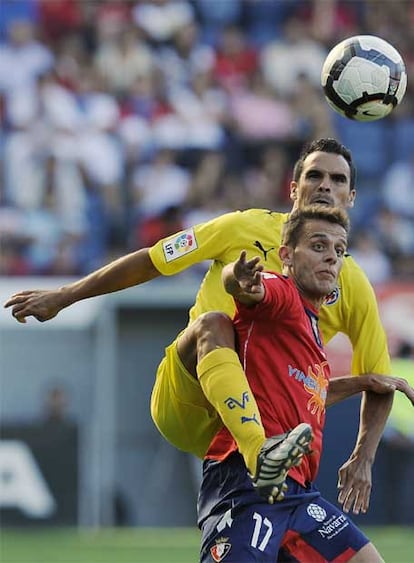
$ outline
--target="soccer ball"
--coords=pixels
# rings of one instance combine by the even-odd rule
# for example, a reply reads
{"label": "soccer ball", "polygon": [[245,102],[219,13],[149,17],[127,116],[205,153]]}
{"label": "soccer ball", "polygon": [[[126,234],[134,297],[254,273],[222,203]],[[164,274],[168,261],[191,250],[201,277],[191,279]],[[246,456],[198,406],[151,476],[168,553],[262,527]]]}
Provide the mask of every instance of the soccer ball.
{"label": "soccer ball", "polygon": [[321,81],[325,96],[329,104],[335,111],[348,118],[359,121],[374,121],[385,117],[402,101],[407,85],[407,77],[404,63],[398,51],[386,41],[376,36],[360,35],[346,39],[335,46],[328,55],[322,68]]}

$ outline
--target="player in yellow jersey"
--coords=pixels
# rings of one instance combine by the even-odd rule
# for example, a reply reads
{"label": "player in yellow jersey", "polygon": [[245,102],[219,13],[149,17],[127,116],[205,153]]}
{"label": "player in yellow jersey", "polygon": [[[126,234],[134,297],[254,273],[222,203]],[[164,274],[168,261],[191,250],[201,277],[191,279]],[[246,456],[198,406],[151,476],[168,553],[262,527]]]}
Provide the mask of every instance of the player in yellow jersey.
{"label": "player in yellow jersey", "polygon": [[[233,435],[251,473],[255,473],[257,456],[265,439],[256,404],[235,351],[234,335],[232,322],[233,306],[221,283],[221,271],[223,266],[238,259],[241,250],[247,250],[249,257],[260,255],[267,270],[282,271],[277,249],[281,241],[281,229],[288,215],[267,210],[253,209],[241,212],[229,213],[160,241],[151,248],[144,248],[120,258],[76,282],[55,290],[29,290],[13,295],[5,304],[20,323],[30,315],[41,321],[52,319],[62,309],[80,300],[124,289],[150,280],[162,275],[173,275],[203,260],[213,260],[212,264],[201,285],[194,305],[190,311],[190,324],[167,349],[158,371],[151,402],[151,413],[160,432],[177,447],[203,457],[211,438],[224,423]],[[349,255],[345,260],[337,289],[322,308],[319,325],[326,344],[339,330],[349,336],[353,349],[352,373],[367,376],[332,381],[326,405],[364,390],[361,406],[360,427],[356,445],[349,459],[339,470],[339,499],[345,510],[365,511],[369,503],[372,463],[392,402],[392,394],[388,390],[398,389],[409,395],[412,391],[402,379],[394,378],[385,383],[381,375],[390,373],[390,363],[385,333],[381,324],[374,292],[365,275]],[[306,148],[295,166],[291,188],[293,209],[305,204],[317,203],[345,208],[353,207],[355,197],[355,171],[350,151],[333,139],[320,139]]]}

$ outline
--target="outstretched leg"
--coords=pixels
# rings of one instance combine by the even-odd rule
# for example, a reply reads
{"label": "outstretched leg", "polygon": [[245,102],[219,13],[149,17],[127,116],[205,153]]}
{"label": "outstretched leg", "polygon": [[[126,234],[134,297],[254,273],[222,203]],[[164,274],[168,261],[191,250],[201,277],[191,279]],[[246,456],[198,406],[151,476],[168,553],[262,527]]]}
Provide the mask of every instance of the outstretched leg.
{"label": "outstretched leg", "polygon": [[245,460],[247,468],[253,476],[256,472],[257,460],[259,452],[265,440],[265,435],[256,401],[253,395],[235,349],[235,335],[232,321],[227,315],[217,312],[212,312],[201,315],[185,330],[178,340],[177,350],[181,360],[186,368],[193,376],[198,378],[199,382],[206,397],[218,412],[224,424],[232,434]]}

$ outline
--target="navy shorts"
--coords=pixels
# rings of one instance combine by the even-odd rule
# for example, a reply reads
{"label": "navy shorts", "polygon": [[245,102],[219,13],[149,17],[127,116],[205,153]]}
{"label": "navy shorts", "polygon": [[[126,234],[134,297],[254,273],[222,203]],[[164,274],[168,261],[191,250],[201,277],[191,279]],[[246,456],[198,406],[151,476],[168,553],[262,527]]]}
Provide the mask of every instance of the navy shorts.
{"label": "navy shorts", "polygon": [[288,490],[283,501],[270,505],[256,493],[252,485],[241,456],[237,452],[223,462],[204,461],[203,478],[198,504],[199,524],[202,534],[202,540],[200,560],[202,563],[221,562],[229,563],[270,562],[345,562],[370,541],[341,510],[321,497],[320,493],[313,484],[305,488],[291,479],[287,480]]}

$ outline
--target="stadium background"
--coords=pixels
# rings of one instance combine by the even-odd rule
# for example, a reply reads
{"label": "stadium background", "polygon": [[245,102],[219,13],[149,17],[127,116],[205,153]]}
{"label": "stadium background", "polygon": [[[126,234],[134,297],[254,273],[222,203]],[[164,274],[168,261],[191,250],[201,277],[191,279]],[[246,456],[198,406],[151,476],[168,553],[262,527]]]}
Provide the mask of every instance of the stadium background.
{"label": "stadium background", "polygon": [[[414,345],[414,132],[413,85],[414,3],[410,1],[242,0],[147,1],[3,0],[0,12],[0,113],[2,132],[0,139],[0,295],[3,301],[16,289],[57,285],[89,271],[115,257],[184,227],[235,208],[264,207],[286,210],[290,169],[304,141],[322,136],[335,136],[352,150],[358,169],[358,200],[354,212],[351,252],[365,269],[378,294],[392,352],[396,356],[402,344]],[[33,517],[33,505],[21,496],[1,499],[2,535],[6,540],[11,527],[24,525],[97,527],[118,526],[194,526],[199,466],[192,458],[174,450],[157,435],[149,417],[148,400],[155,368],[165,346],[186,321],[186,312],[206,264],[173,280],[159,280],[117,295],[76,305],[51,323],[20,326],[4,311],[0,314],[1,410],[2,438],[27,444],[55,502]],[[391,42],[401,53],[407,65],[408,89],[402,104],[388,119],[364,125],[348,121],[333,113],[325,103],[319,84],[320,67],[329,49],[343,38],[361,33],[376,34]],[[319,486],[334,501],[337,469],[349,454],[357,429],[358,399],[331,410]],[[373,506],[369,514],[356,519],[362,525],[414,525],[414,492],[401,477],[394,481],[379,471],[375,475]],[[337,373],[347,372],[350,350],[340,338],[329,350]],[[388,461],[413,467],[413,454],[384,448],[379,453]],[[2,484],[10,491],[10,472],[4,454],[0,459]]]}

